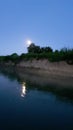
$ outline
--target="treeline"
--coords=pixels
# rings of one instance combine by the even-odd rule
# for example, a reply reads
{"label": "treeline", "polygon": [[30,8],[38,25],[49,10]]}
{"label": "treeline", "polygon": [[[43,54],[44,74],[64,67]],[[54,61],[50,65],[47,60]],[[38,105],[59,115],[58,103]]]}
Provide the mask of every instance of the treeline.
{"label": "treeline", "polygon": [[28,49],[28,53],[38,53],[38,54],[42,53],[46,53],[53,52],[53,49],[50,47],[43,47],[37,46],[33,43],[26,49]]}
{"label": "treeline", "polygon": [[64,48],[60,50],[58,50],[52,51],[54,50],[50,47],[43,47],[37,46],[33,43],[27,48],[28,52],[29,53],[24,54],[26,53],[22,53],[21,55],[16,54],[18,53],[13,53],[12,55],[2,56],[0,56],[0,63],[7,62],[14,62],[12,63],[16,64],[23,60],[27,60],[38,59],[36,60],[43,59],[47,59],[52,62],[66,61],[68,64],[73,64],[73,49],[70,49]]}

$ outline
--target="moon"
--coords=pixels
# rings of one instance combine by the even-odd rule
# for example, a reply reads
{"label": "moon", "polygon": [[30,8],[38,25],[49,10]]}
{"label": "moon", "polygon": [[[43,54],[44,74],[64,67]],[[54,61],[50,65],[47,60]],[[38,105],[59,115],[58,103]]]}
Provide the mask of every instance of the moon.
{"label": "moon", "polygon": [[27,46],[30,46],[32,42],[31,40],[27,40],[26,43]]}

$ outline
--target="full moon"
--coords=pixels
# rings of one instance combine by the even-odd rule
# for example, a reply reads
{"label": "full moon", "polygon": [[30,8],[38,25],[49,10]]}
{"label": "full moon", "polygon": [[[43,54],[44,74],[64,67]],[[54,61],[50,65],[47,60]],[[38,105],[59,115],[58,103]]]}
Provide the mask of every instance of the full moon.
{"label": "full moon", "polygon": [[32,42],[31,40],[27,40],[26,42],[27,46],[30,46]]}

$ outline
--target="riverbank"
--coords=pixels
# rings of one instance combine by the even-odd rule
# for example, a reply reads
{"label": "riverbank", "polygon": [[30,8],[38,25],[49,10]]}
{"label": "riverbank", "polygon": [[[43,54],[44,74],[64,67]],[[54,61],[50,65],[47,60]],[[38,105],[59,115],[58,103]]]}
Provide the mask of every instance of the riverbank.
{"label": "riverbank", "polygon": [[55,77],[51,75],[49,75],[43,70],[36,69],[30,68],[32,69],[28,68],[23,68],[15,67],[7,66],[9,67],[4,67],[0,68],[0,75],[3,77],[7,77],[5,78],[10,79],[11,82],[14,81],[18,82],[20,85],[25,84],[28,91],[29,89],[34,90],[44,91],[55,94],[56,96],[66,99],[73,100],[73,78],[69,77],[67,77],[55,76]]}
{"label": "riverbank", "polygon": [[20,78],[21,76],[21,79],[30,81],[31,82],[34,84],[35,83],[37,85],[45,86],[44,85],[50,86],[54,86],[60,88],[68,88],[68,87],[72,88],[73,86],[73,77],[69,75],[65,76],[64,74],[57,74],[52,72],[52,73],[47,71],[47,70],[36,69],[32,68],[31,69],[29,68],[18,68],[20,67],[16,68],[16,72],[19,76]]}
{"label": "riverbank", "polygon": [[43,86],[44,84],[47,85],[51,85],[55,84],[55,86],[62,87],[73,87],[73,65],[69,65],[65,62],[64,61],[60,62],[52,62],[54,63],[47,61],[49,60],[44,59],[46,60],[37,60],[33,59],[35,60],[22,61],[17,64],[14,66],[13,64],[9,63],[10,64],[5,64],[4,66],[5,70],[7,67],[7,72],[9,67],[11,71],[13,67],[14,70],[16,74],[17,72],[17,76],[18,74],[20,78],[21,77],[24,81],[25,79],[31,81],[29,82],[33,81],[32,82],[37,84],[37,85],[39,84]]}
{"label": "riverbank", "polygon": [[46,59],[42,60],[34,60],[36,59],[32,60],[22,61],[17,64],[16,67],[23,68],[28,68],[32,69],[30,68],[38,69],[39,72],[40,70],[44,71],[44,74],[49,74],[55,76],[53,75],[57,75],[60,76],[58,75],[62,76],[66,76],[70,77],[68,76],[73,77],[73,65],[70,65],[65,62],[66,61],[56,62],[51,62]]}

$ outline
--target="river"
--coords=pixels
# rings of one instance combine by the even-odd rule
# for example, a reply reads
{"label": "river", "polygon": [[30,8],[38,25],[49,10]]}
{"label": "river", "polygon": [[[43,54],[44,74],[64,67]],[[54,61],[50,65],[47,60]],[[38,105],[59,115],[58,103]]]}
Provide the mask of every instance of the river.
{"label": "river", "polygon": [[[0,130],[71,130],[71,129],[73,130],[73,90],[72,88],[68,89],[57,89],[55,85],[52,86],[48,84],[46,84],[46,80],[44,83],[40,84],[41,81],[43,81],[42,77],[40,82],[40,80],[35,80],[32,83],[33,78],[32,80],[33,76],[30,74],[26,73],[21,77],[13,71],[11,72],[7,70],[6,71],[2,70],[0,73]],[[36,78],[37,79],[37,75]]]}

